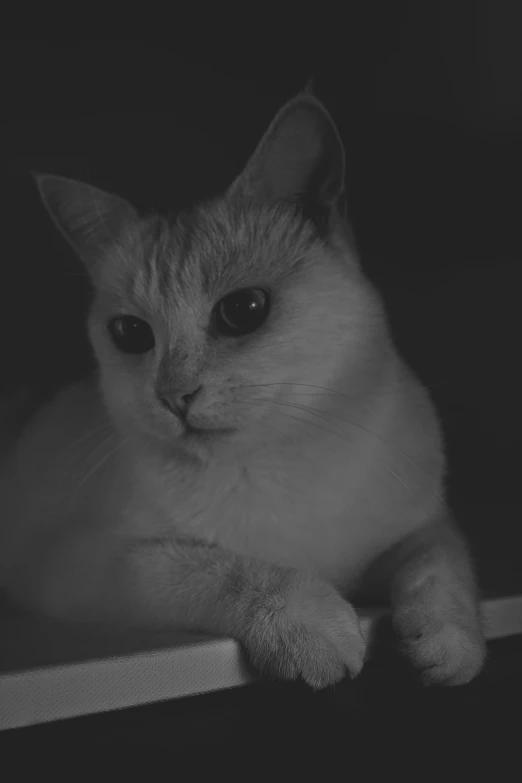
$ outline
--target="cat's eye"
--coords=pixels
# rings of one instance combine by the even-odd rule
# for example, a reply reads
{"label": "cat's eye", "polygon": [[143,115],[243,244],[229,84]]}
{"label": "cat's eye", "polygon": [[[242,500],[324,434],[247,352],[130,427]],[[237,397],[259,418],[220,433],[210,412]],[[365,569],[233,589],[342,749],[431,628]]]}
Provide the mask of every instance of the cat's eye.
{"label": "cat's eye", "polygon": [[250,288],[236,291],[229,294],[219,301],[214,309],[214,324],[217,331],[222,335],[237,337],[251,333],[260,327],[268,316],[270,305],[269,293],[261,289]]}
{"label": "cat's eye", "polygon": [[142,354],[148,352],[154,347],[155,341],[154,334],[151,327],[146,321],[131,315],[123,315],[113,318],[108,324],[108,330],[114,343],[119,350],[125,353],[134,354]]}

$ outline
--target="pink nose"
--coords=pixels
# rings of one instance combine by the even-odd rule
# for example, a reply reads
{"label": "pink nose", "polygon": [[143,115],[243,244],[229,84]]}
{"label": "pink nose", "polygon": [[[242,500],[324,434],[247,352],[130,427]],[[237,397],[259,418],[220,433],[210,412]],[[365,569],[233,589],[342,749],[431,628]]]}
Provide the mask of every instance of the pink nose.
{"label": "pink nose", "polygon": [[190,408],[201,389],[201,385],[196,388],[189,391],[185,389],[172,391],[158,391],[157,396],[161,403],[179,417],[185,419],[188,414]]}

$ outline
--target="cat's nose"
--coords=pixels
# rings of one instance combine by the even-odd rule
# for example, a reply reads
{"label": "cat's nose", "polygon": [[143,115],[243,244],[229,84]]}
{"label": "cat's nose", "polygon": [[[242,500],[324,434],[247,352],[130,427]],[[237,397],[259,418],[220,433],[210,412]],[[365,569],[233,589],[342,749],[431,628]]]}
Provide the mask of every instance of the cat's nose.
{"label": "cat's nose", "polygon": [[196,387],[170,391],[158,391],[157,394],[159,399],[162,404],[169,409],[176,415],[183,419],[185,419],[193,402],[198,395],[202,387],[200,385]]}

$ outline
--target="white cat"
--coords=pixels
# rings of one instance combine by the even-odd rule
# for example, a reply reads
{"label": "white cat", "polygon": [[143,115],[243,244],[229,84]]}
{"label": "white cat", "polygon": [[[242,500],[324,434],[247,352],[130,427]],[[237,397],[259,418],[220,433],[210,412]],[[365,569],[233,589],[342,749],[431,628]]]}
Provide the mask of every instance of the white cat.
{"label": "white cat", "polygon": [[408,656],[427,682],[457,684],[469,681],[482,668],[485,652],[473,574],[465,543],[453,525],[443,494],[445,461],[437,419],[427,393],[394,350],[380,299],[363,274],[343,218],[344,151],[333,121],[322,104],[309,93],[301,93],[279,112],[244,171],[223,196],[173,218],[139,216],[126,201],[85,184],[53,176],[38,176],[39,189],[51,216],[86,264],[95,290],[87,327],[99,366],[98,376],[64,390],[34,416],[4,460],[1,478],[0,583],[14,601],[56,617],[148,627],[202,630],[236,637],[256,666],[286,678],[301,676],[316,689],[361,670],[366,648],[350,598],[358,591],[389,602],[393,622]]}

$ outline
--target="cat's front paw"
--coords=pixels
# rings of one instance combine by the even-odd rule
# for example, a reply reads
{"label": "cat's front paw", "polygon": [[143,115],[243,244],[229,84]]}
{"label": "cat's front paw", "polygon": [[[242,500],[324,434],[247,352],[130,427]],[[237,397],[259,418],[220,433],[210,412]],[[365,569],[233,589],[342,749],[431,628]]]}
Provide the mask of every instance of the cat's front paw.
{"label": "cat's front paw", "polygon": [[321,689],[340,681],[349,673],[355,677],[363,667],[366,645],[360,630],[358,618],[354,609],[329,585],[318,580],[303,579],[292,585],[277,601],[260,607],[251,623],[246,643],[249,656],[255,667],[262,671],[286,679],[295,679],[300,676],[314,689]]}
{"label": "cat's front paw", "polygon": [[486,655],[486,644],[477,619],[472,616],[468,618],[438,618],[424,612],[417,612],[415,607],[404,607],[393,616],[394,626],[400,637],[402,649],[416,669],[420,670],[423,682],[428,685],[462,685],[471,681],[482,669]]}

